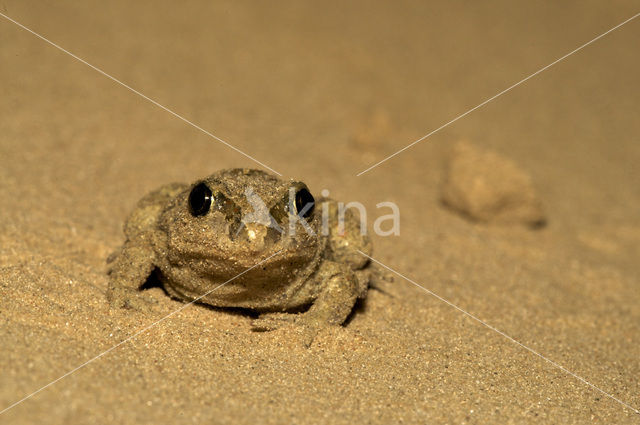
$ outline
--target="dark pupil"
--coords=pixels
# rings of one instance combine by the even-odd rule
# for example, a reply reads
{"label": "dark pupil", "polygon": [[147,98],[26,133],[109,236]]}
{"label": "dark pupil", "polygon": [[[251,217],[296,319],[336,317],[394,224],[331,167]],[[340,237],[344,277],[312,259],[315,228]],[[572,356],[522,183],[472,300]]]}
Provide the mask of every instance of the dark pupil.
{"label": "dark pupil", "polygon": [[311,194],[306,188],[302,188],[296,193],[295,198],[295,206],[298,214],[305,218],[307,218],[313,213],[315,201]]}
{"label": "dark pupil", "polygon": [[188,202],[191,214],[195,216],[205,215],[209,211],[212,201],[212,193],[208,186],[204,183],[200,183],[193,188],[189,196]]}

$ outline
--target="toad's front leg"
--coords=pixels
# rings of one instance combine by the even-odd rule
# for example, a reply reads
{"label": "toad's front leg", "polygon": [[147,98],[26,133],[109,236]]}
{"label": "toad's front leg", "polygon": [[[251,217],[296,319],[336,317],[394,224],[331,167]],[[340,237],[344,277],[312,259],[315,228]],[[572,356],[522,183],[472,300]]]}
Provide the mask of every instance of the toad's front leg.
{"label": "toad's front leg", "polygon": [[339,325],[343,323],[351,312],[360,292],[358,282],[354,273],[348,266],[327,260],[321,266],[314,278],[314,282],[309,284],[316,284],[321,288],[319,293],[312,305],[306,312],[298,314],[278,313],[271,313],[262,315],[251,323],[255,331],[264,331],[273,330],[291,324],[299,325],[305,328],[308,346],[316,335],[323,327],[330,325]]}
{"label": "toad's front leg", "polygon": [[109,267],[109,285],[107,291],[107,298],[112,307],[128,308],[143,311],[147,311],[155,301],[152,298],[146,297],[140,292],[140,288],[145,282],[155,268],[154,261],[155,255],[152,248],[147,245],[128,240],[121,249],[110,262]]}

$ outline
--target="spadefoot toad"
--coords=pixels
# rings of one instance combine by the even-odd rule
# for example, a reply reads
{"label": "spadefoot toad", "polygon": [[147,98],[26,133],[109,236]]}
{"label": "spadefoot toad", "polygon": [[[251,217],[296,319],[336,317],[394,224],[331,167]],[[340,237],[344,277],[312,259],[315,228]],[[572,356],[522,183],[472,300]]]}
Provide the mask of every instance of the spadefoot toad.
{"label": "spadefoot toad", "polygon": [[192,184],[168,184],[142,198],[123,226],[126,240],[119,251],[110,258],[108,298],[113,306],[137,309],[148,309],[150,300],[140,289],[154,271],[169,295],[181,300],[198,302],[217,307],[239,307],[253,310],[261,314],[253,323],[254,330],[271,330],[292,322],[315,330],[328,325],[341,325],[350,313],[357,299],[366,295],[371,273],[367,257],[357,251],[370,255],[372,247],[369,238],[361,232],[358,219],[348,210],[344,212],[343,226],[339,222],[338,203],[328,198],[315,199],[305,184],[297,181],[284,181],[260,170],[248,169],[230,169],[217,172]]}

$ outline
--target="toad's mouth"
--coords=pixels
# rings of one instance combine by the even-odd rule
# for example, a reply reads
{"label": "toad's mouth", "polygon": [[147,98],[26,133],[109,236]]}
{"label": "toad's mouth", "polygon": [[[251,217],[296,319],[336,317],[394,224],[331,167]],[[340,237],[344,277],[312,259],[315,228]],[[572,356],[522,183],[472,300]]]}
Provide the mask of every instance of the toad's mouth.
{"label": "toad's mouth", "polygon": [[289,270],[296,270],[302,268],[314,258],[313,255],[298,253],[293,254],[290,252],[281,249],[263,259],[254,257],[234,258],[225,258],[205,260],[201,269],[207,277],[230,278],[242,274],[283,275]]}
{"label": "toad's mouth", "polygon": [[290,262],[294,263],[310,261],[318,252],[318,244],[293,244],[286,246],[275,246],[268,249],[255,251],[243,246],[232,247],[224,246],[220,247],[204,246],[183,247],[179,250],[170,250],[167,255],[171,264],[183,267],[189,267],[200,270],[224,268],[239,273],[246,269],[254,267],[258,264],[262,267],[278,267]]}
{"label": "toad's mouth", "polygon": [[180,251],[170,251],[167,256],[169,268],[180,269],[212,281],[219,281],[233,278],[238,275],[247,274],[254,276],[258,274],[282,278],[288,277],[291,271],[303,269],[319,255],[321,250],[317,243],[309,246],[296,245],[258,252],[252,252],[245,249],[232,250],[225,248],[212,249],[212,247],[193,246],[194,249],[186,249],[184,245]]}
{"label": "toad's mouth", "polygon": [[[214,238],[187,240],[182,239],[178,240],[169,239],[166,252],[160,253],[160,257],[166,256],[170,263],[177,266],[191,268],[192,270],[205,271],[210,270],[217,274],[221,271],[227,270],[233,273],[238,273],[259,263],[264,262],[261,266],[287,267],[285,263],[305,263],[312,260],[322,248],[324,240],[316,236],[300,235],[292,237],[288,235],[279,235],[280,237],[275,243],[266,243],[258,237],[253,240],[234,240],[220,237]],[[247,233],[250,239],[252,233]]]}

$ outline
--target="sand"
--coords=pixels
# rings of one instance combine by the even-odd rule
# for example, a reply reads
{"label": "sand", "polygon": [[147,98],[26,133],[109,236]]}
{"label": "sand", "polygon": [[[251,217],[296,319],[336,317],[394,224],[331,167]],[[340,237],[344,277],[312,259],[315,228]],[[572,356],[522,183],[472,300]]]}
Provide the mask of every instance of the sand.
{"label": "sand", "polygon": [[[330,2],[265,4],[166,2],[143,5],[136,2],[23,2],[8,0],[0,4],[1,11],[281,173],[305,181],[314,192],[327,188],[335,198],[364,203],[372,219],[387,212],[375,208],[376,203],[393,200],[401,210],[400,236],[374,236],[374,258],[634,408],[640,409],[640,198],[638,94],[640,20],[633,21],[367,173],[356,174],[638,12],[638,2],[391,2],[384,4]],[[324,330],[307,350],[294,328],[267,333],[252,333],[247,315],[190,306],[0,415],[2,424],[176,423],[639,423],[639,414],[397,275],[395,281],[371,292],[344,327]],[[138,199],[158,186],[173,181],[190,182],[220,168],[260,166],[0,16],[0,409],[4,409],[182,306],[158,288],[148,290],[159,308],[149,315],[109,308],[105,300],[105,258],[123,242],[122,221]],[[544,207],[548,225],[541,229],[470,222],[440,205],[439,190],[448,149],[461,138],[511,159],[529,174]]]}

